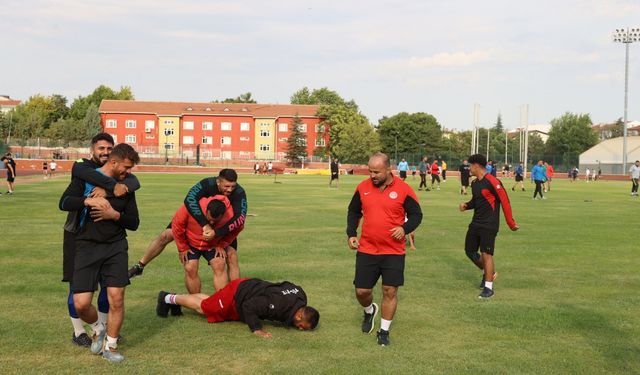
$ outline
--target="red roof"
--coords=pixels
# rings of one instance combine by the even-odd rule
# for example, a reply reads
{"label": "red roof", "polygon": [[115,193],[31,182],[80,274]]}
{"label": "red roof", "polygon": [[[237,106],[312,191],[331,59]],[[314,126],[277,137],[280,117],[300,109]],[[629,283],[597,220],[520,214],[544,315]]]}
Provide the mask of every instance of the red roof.
{"label": "red roof", "polygon": [[231,103],[205,103],[183,102],[163,102],[141,101],[113,100],[103,100],[99,108],[100,113],[123,113],[154,114],[159,116],[208,115],[241,116],[249,116],[260,118],[292,117],[296,115],[303,117],[316,117],[316,113],[320,105],[298,105]]}
{"label": "red roof", "polygon": [[20,104],[22,102],[19,100],[0,100],[0,105],[5,106],[16,106]]}

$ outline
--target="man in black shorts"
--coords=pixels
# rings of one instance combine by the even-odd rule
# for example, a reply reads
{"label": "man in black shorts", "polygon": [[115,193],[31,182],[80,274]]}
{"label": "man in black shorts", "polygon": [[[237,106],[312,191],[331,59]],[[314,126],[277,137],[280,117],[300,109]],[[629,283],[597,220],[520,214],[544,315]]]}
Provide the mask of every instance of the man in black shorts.
{"label": "man in black shorts", "polygon": [[[184,203],[189,213],[199,222],[203,229],[203,238],[208,241],[216,237],[222,237],[240,226],[244,225],[247,212],[247,200],[245,191],[237,182],[238,175],[234,169],[222,169],[217,178],[212,177],[204,179],[192,187],[185,198]],[[216,195],[226,195],[230,202],[235,215],[221,227],[215,230],[209,224],[204,213],[199,205],[200,199]],[[170,222],[157,238],[152,241],[140,261],[128,270],[129,279],[142,274],[144,267],[162,252],[168,244],[174,241]],[[238,246],[236,238],[230,246],[237,250]]]}
{"label": "man in black shorts", "polygon": [[458,170],[460,174],[461,188],[460,192],[461,196],[462,194],[467,195],[467,188],[469,187],[470,173],[470,165],[467,160],[468,159],[464,159],[462,164],[460,165]]}
{"label": "man in black shorts", "polygon": [[477,178],[471,185],[472,197],[469,202],[461,203],[459,208],[462,212],[473,209],[474,213],[472,220],[469,225],[465,240],[465,251],[470,260],[483,271],[483,277],[481,285],[482,291],[478,298],[487,299],[493,296],[493,282],[496,276],[493,258],[495,239],[498,232],[500,219],[500,206],[502,205],[503,212],[508,225],[514,231],[520,229],[512,216],[510,203],[506,192],[501,182],[486,171],[487,160],[482,154],[476,154],[469,157],[470,173]]}
{"label": "man in black shorts", "polygon": [[330,168],[331,176],[330,180],[329,187],[332,187],[332,184],[333,180],[336,180],[336,188],[340,187],[339,186],[339,160],[337,159],[333,159],[330,164]]}
{"label": "man in black shorts", "polygon": [[520,184],[521,190],[525,192],[524,183],[523,185],[524,175],[524,167],[522,162],[521,161],[517,167],[516,167],[514,172],[515,174],[515,182],[511,190],[514,191],[517,185]]}
{"label": "man in black shorts", "polygon": [[[356,297],[359,303],[364,309],[364,316],[362,324],[362,332],[367,334],[373,331],[379,306],[373,302],[373,288],[382,275],[381,327],[377,334],[377,341],[380,346],[390,345],[389,334],[390,326],[397,307],[397,296],[398,288],[403,285],[404,279],[405,249],[405,235],[415,231],[422,219],[422,212],[414,190],[400,178],[392,174],[388,156],[382,153],[376,153],[370,159],[368,164],[370,177],[359,184],[348,207],[347,224],[348,245],[350,249],[357,250],[354,282]],[[362,231],[359,241],[357,235],[357,228],[362,221]]]}
{"label": "man in black shorts", "polygon": [[4,162],[6,170],[6,178],[8,189],[6,193],[10,195],[13,194],[14,188],[14,183],[16,175],[16,164],[11,155],[11,153],[7,153],[7,154],[0,159],[0,160]]}
{"label": "man in black shorts", "polygon": [[[101,198],[87,197],[93,186],[76,178],[61,197],[60,208],[67,211],[82,211],[80,219],[80,228],[75,238],[76,244],[73,279],[74,305],[81,319],[92,326],[94,333],[91,351],[95,354],[102,354],[104,358],[112,362],[122,362],[124,357],[117,349],[117,341],[124,318],[124,291],[129,282],[127,272],[128,254],[128,245],[126,237],[126,229],[137,230],[139,223],[138,211],[134,192],[121,197]],[[139,162],[139,156],[133,148],[126,144],[118,144],[112,151],[107,162],[100,168],[101,172],[117,181],[123,181],[135,164]],[[99,321],[96,309],[92,304],[93,295],[99,282],[107,288],[107,294],[110,305],[106,329]]]}

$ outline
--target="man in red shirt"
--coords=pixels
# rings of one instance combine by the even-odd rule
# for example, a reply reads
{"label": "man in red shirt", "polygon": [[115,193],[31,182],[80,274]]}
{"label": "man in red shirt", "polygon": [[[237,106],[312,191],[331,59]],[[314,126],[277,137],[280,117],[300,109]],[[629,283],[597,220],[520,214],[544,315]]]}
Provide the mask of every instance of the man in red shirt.
{"label": "man in red shirt", "polygon": [[[357,250],[354,283],[357,301],[364,307],[364,316],[362,327],[363,333],[371,333],[374,328],[374,320],[378,312],[378,305],[373,302],[373,288],[381,275],[382,279],[381,327],[377,334],[377,344],[384,346],[389,345],[389,330],[397,305],[397,291],[404,281],[405,247],[405,235],[414,231],[422,221],[422,212],[416,196],[412,188],[398,177],[392,174],[389,157],[382,153],[376,153],[370,159],[368,165],[370,178],[363,181],[359,184],[349,205],[347,223],[348,246],[353,250]],[[362,233],[360,239],[357,238],[357,229],[362,218]]]}
{"label": "man in red shirt", "polygon": [[438,164],[438,159],[435,159],[433,164],[431,166],[431,180],[432,178],[431,185],[431,190],[433,190],[433,186],[435,181],[437,181],[437,190],[440,190],[440,168]]}
{"label": "man in red shirt", "polygon": [[[225,286],[229,280],[234,280],[240,277],[237,254],[237,250],[231,245],[243,228],[242,224],[221,237],[215,237],[211,239],[205,239],[202,227],[198,221],[190,215],[185,205],[182,205],[173,217],[171,228],[179,253],[179,258],[185,269],[185,285],[190,294],[201,293],[201,282],[198,274],[199,258],[204,257],[213,270],[213,284],[216,291]],[[200,199],[199,204],[209,224],[215,231],[233,217],[234,213],[228,198],[223,195],[217,195]],[[228,277],[226,270],[228,266]]]}
{"label": "man in red shirt", "polygon": [[493,296],[493,282],[496,276],[493,258],[495,239],[498,232],[500,220],[500,209],[501,205],[507,223],[511,230],[515,231],[519,228],[513,217],[509,200],[503,185],[498,179],[486,171],[487,160],[482,154],[474,154],[467,160],[471,164],[470,173],[477,178],[471,185],[472,197],[469,202],[461,203],[459,208],[462,212],[473,209],[474,213],[465,238],[465,252],[469,259],[479,268],[483,271],[483,279],[480,285],[482,291],[478,298],[487,299]]}
{"label": "man in red shirt", "polygon": [[549,191],[550,191],[550,185],[554,172],[552,165],[551,165],[546,162],[544,164],[546,168],[547,172],[546,171],[547,179],[546,184],[546,188],[544,191],[545,193]]}

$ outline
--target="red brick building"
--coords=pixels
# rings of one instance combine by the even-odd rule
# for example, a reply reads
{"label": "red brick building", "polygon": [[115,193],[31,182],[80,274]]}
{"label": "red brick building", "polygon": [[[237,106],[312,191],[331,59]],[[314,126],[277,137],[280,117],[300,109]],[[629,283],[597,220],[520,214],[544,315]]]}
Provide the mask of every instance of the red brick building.
{"label": "red brick building", "polygon": [[301,119],[303,132],[307,135],[307,154],[312,157],[317,148],[325,149],[329,141],[327,129],[321,125],[322,119],[316,116],[319,105],[289,105],[225,103],[155,102],[137,101],[103,100],[99,108],[102,126],[105,132],[112,134],[117,143],[124,142],[131,144],[145,157],[194,158],[199,145],[201,159],[208,159],[283,160],[287,149],[287,140],[291,132],[291,126],[296,115]]}

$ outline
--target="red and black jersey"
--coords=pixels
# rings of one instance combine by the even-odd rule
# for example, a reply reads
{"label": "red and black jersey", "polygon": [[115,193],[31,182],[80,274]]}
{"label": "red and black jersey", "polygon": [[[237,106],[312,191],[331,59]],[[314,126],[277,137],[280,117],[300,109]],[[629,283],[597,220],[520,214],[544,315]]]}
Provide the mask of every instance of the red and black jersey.
{"label": "red and black jersey", "polygon": [[474,209],[474,214],[470,226],[486,229],[498,231],[500,220],[500,206],[502,205],[503,213],[509,227],[513,229],[517,225],[513,217],[509,199],[502,183],[495,177],[487,173],[483,178],[477,179],[471,184],[472,192],[472,197],[470,201],[466,203],[468,209]]}
{"label": "red and black jersey", "polygon": [[[393,176],[393,180],[382,192],[379,187],[374,186],[370,178],[363,181],[359,184],[348,208],[347,227],[347,236],[356,237],[360,219],[363,218],[362,231],[358,251],[374,255],[393,254],[405,254],[405,239],[395,240],[391,235],[391,230],[396,227],[402,226],[406,234],[413,232],[422,221],[422,213],[418,200],[412,188],[397,176]],[[405,213],[407,219],[405,223]]]}

